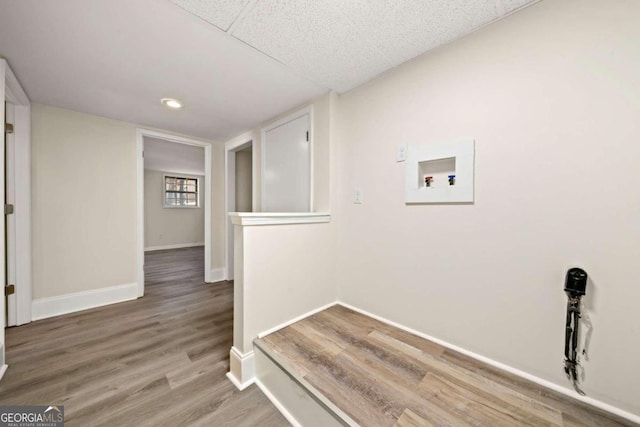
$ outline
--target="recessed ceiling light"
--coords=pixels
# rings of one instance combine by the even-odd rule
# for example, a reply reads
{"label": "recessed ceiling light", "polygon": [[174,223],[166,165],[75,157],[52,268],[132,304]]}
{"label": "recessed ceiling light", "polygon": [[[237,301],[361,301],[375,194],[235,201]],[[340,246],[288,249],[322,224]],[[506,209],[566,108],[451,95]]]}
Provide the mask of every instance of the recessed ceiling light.
{"label": "recessed ceiling light", "polygon": [[180,101],[176,99],[172,98],[163,98],[162,100],[161,98],[162,105],[163,104],[169,108],[174,109],[179,109],[183,107],[183,103]]}

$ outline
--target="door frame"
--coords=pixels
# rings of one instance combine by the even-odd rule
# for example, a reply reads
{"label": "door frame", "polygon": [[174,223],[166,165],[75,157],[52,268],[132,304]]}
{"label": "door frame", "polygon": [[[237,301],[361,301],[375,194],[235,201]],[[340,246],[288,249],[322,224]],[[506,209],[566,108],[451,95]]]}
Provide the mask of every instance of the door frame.
{"label": "door frame", "polygon": [[236,207],[235,192],[236,188],[235,163],[236,152],[252,147],[252,210],[256,212],[256,160],[257,156],[254,144],[253,139],[239,139],[239,140],[225,144],[225,174],[226,178],[225,193],[225,237],[226,271],[226,280],[233,280],[234,276],[234,241],[233,226],[230,218],[228,214],[235,211]]}
{"label": "door frame", "polygon": [[[274,122],[269,124],[261,129],[261,171],[265,170],[266,137],[266,133],[287,123],[307,115],[308,117],[309,139],[309,175],[309,212],[314,212],[314,168],[314,112],[313,105],[309,105],[288,115]],[[262,210],[264,210],[266,194],[265,189],[265,180],[261,180],[261,204]]]}
{"label": "door frame", "polygon": [[[16,287],[15,292],[15,316],[6,326],[15,326],[32,322],[32,250],[31,227],[31,105],[27,96],[16,77],[5,60],[1,60],[4,67],[4,94],[3,99],[13,104],[14,145],[13,156],[6,159],[13,173],[9,179],[14,187],[14,204],[16,208],[13,217],[15,225],[15,245],[12,249],[15,266]],[[2,111],[2,132],[4,135],[4,101]],[[4,162],[2,160],[2,177],[5,178]],[[2,241],[6,237],[3,228]],[[2,253],[2,260],[6,255]],[[6,186],[2,184],[3,191]],[[3,269],[1,277],[5,274]]]}
{"label": "door frame", "polygon": [[212,199],[211,195],[212,191],[212,143],[204,141],[175,135],[168,133],[138,127],[136,139],[137,205],[136,230],[137,244],[136,248],[137,258],[137,273],[138,297],[142,297],[144,293],[144,180],[144,137],[150,137],[186,145],[203,147],[205,152],[205,171],[204,182],[205,186],[204,203],[204,261],[205,265],[204,278],[205,282],[212,282],[212,229],[211,225]]}

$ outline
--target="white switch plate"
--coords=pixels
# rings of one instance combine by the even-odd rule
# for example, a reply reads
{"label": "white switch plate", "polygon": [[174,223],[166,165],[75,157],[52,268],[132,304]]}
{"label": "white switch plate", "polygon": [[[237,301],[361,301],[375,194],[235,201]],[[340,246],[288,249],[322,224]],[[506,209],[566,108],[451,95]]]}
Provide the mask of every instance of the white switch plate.
{"label": "white switch plate", "polygon": [[354,190],[353,203],[356,204],[362,204],[363,198],[362,190],[358,189],[356,189]]}
{"label": "white switch plate", "polygon": [[406,144],[399,144],[397,145],[396,154],[396,160],[397,162],[401,162],[406,161],[407,157],[408,145]]}

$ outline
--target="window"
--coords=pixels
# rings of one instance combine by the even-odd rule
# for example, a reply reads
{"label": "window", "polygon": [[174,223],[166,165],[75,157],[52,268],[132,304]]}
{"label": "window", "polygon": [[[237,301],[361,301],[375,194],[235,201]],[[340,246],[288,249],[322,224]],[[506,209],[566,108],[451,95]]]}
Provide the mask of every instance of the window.
{"label": "window", "polygon": [[164,175],[164,207],[199,207],[198,178],[183,177]]}

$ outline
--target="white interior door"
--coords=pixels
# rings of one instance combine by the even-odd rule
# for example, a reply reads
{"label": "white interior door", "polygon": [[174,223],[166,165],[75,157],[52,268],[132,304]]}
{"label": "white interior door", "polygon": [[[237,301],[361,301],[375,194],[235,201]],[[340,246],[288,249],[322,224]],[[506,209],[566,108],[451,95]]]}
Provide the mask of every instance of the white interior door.
{"label": "white interior door", "polygon": [[263,147],[263,198],[262,211],[267,212],[311,212],[311,163],[310,114],[307,113],[296,118],[279,125],[264,132]]}

